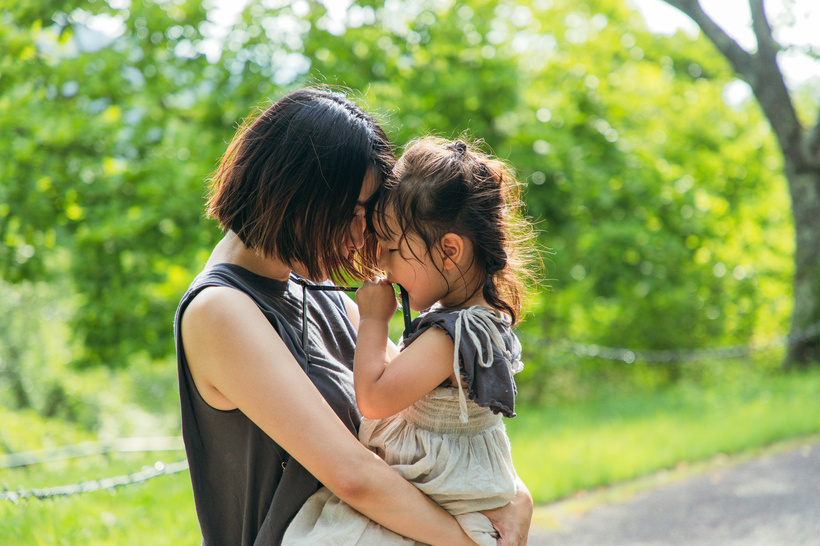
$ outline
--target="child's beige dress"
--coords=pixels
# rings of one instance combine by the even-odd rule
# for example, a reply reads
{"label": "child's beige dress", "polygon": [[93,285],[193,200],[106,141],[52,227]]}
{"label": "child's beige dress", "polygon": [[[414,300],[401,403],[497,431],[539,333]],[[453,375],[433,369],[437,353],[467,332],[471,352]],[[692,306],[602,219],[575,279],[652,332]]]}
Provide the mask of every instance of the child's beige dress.
{"label": "child's beige dress", "polygon": [[[513,417],[515,388],[512,376],[522,369],[519,342],[502,315],[485,306],[455,309],[435,308],[414,320],[412,333],[402,342],[405,347],[430,327],[442,328],[453,340],[457,349],[454,367],[467,387],[439,387],[408,408],[389,418],[378,420],[363,419],[359,431],[359,440],[380,456],[401,475],[455,516],[468,535],[480,545],[495,546],[497,534],[487,518],[477,511],[501,507],[509,502],[515,493],[516,477],[502,416]],[[358,513],[322,486],[303,506],[285,533],[282,545],[413,545],[414,541],[396,534]]]}

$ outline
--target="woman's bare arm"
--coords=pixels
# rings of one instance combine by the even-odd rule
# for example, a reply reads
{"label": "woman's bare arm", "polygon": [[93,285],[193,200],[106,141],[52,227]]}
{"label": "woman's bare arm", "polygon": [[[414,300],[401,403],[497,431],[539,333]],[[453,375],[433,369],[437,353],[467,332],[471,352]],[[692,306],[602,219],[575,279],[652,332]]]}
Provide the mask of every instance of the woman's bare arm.
{"label": "woman's bare arm", "polygon": [[283,342],[249,297],[231,288],[211,287],[203,290],[190,304],[182,318],[182,337],[185,352],[197,387],[208,402],[214,400],[221,409],[238,408],[334,493],[357,510],[395,532],[429,544],[472,544],[453,517],[399,475],[374,454],[361,445],[343,424],[306,376]]}

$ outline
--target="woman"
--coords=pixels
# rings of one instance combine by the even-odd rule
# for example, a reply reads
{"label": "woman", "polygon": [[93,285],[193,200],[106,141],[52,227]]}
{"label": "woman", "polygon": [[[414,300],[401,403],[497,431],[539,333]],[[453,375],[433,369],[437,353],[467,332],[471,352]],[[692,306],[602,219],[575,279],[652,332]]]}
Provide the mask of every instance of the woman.
{"label": "woman", "polygon": [[[304,279],[322,280],[344,274],[360,279],[372,273],[359,252],[365,245],[364,214],[367,203],[390,173],[396,158],[380,125],[342,95],[319,89],[304,89],[285,96],[239,132],[228,149],[213,180],[208,211],[227,232],[180,303],[175,322],[183,431],[198,516],[205,544],[277,544],[290,520],[307,498],[322,484],[362,514],[398,533],[430,544],[471,544],[455,519],[358,442],[355,433],[361,417],[354,401],[352,368],[358,312],[351,299],[334,292],[306,289]],[[532,504],[524,487],[510,506],[487,514],[510,543],[525,541]]]}

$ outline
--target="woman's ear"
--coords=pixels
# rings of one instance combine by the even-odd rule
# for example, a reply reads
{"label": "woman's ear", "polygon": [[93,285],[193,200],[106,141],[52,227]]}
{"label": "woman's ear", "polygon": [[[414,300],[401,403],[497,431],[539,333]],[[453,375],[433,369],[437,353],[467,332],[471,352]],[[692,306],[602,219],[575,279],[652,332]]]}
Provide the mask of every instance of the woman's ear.
{"label": "woman's ear", "polygon": [[447,233],[439,240],[439,246],[443,260],[442,267],[445,271],[457,267],[464,257],[465,249],[465,242],[462,237],[454,233]]}

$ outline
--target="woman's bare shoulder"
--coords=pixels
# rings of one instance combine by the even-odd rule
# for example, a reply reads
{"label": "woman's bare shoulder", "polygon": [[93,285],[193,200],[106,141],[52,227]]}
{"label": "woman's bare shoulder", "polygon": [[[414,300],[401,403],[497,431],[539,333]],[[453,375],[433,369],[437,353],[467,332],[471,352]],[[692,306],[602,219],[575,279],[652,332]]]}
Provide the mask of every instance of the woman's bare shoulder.
{"label": "woman's bare shoulder", "polygon": [[249,295],[238,288],[226,285],[212,285],[201,288],[190,300],[183,312],[182,319],[183,323],[194,321],[198,322],[202,321],[204,325],[217,321],[222,321],[229,317],[240,319],[244,318],[249,311],[251,317],[262,318],[257,305]]}
{"label": "woman's bare shoulder", "polygon": [[239,348],[248,344],[248,337],[265,318],[250,297],[239,290],[224,286],[209,286],[201,290],[191,301],[181,317],[181,338],[189,369],[197,388],[205,401],[217,409],[228,410],[237,407],[236,402],[228,399],[222,392],[220,385],[226,372],[236,366],[232,357]]}

